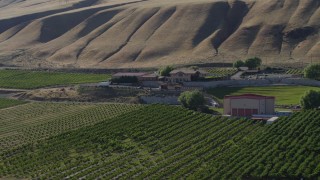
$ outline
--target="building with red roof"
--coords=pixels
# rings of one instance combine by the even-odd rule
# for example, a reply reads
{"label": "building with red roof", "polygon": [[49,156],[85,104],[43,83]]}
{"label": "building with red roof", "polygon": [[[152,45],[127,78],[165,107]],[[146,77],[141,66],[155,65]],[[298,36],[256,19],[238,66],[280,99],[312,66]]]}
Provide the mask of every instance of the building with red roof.
{"label": "building with red roof", "polygon": [[250,117],[255,114],[255,115],[259,114],[260,115],[273,115],[275,112],[275,97],[271,96],[264,96],[252,94],[242,94],[244,95],[239,95],[225,96],[224,99],[224,114],[228,115],[244,117]]}

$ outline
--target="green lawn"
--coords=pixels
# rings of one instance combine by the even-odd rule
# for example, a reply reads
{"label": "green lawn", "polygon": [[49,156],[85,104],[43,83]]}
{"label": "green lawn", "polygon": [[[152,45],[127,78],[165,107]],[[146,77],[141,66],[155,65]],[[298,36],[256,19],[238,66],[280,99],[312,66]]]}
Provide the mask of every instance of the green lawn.
{"label": "green lawn", "polygon": [[0,109],[6,108],[22,104],[24,104],[27,102],[18,100],[10,99],[0,98]]}
{"label": "green lawn", "polygon": [[26,70],[0,70],[0,88],[7,88],[26,89],[30,89],[48,86],[57,85],[65,85],[85,83],[91,83],[103,81],[110,79],[110,74],[100,74],[78,73],[73,73],[51,72],[28,71]]}
{"label": "green lawn", "polygon": [[271,96],[275,96],[276,98],[276,104],[279,105],[289,105],[293,104],[294,105],[299,104],[301,96],[307,91],[311,89],[318,90],[320,91],[320,87],[299,86],[268,86],[266,87],[225,87],[215,88],[208,90],[208,93],[213,95],[214,96],[221,102],[223,102],[223,99],[225,95],[231,95],[248,94],[246,93],[254,94]]}

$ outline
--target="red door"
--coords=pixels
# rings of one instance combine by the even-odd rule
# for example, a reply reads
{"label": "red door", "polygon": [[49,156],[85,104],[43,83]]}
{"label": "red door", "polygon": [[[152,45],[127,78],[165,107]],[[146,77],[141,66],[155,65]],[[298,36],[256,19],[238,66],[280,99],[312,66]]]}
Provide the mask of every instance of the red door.
{"label": "red door", "polygon": [[258,114],[258,109],[252,109],[252,114]]}
{"label": "red door", "polygon": [[245,116],[245,109],[238,109],[238,116]]}
{"label": "red door", "polygon": [[250,117],[248,116],[252,116],[252,109],[245,109],[245,116]]}
{"label": "red door", "polygon": [[238,114],[237,109],[233,108],[232,110],[232,114],[230,115],[234,116],[237,116]]}

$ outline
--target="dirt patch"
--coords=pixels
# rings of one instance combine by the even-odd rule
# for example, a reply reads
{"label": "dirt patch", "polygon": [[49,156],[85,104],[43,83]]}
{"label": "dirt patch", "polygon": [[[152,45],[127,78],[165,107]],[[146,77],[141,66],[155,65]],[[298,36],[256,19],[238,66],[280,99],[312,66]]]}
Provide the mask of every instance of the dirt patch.
{"label": "dirt patch", "polygon": [[51,100],[55,99],[55,100],[59,99],[62,100],[66,100],[77,99],[81,97],[76,88],[74,87],[69,87],[67,88],[57,88],[43,89],[39,89],[33,90],[26,92],[17,94],[15,97],[18,97],[18,99],[40,100],[42,101],[47,100]]}
{"label": "dirt patch", "polygon": [[126,103],[136,104],[140,103],[138,95],[143,92],[136,90],[116,90],[112,88],[105,88],[87,87],[71,86],[73,87],[55,88],[50,88],[38,89],[16,94],[14,97],[21,100],[45,101],[65,101],[88,102],[105,102]]}

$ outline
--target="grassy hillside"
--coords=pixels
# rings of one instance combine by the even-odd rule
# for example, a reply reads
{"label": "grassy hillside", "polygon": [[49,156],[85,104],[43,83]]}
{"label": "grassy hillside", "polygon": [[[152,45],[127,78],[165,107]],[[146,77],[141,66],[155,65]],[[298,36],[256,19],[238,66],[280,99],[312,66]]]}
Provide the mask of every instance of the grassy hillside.
{"label": "grassy hillside", "polygon": [[0,63],[32,67],[86,67],[94,68],[109,67],[156,67],[175,64],[185,64],[205,62],[230,62],[255,56],[260,56],[265,63],[279,63],[285,66],[286,64],[319,62],[320,52],[319,37],[319,10],[320,4],[319,0],[178,0],[78,0],[66,1],[30,0],[26,1],[16,0],[1,0],[0,5]]}
{"label": "grassy hillside", "polygon": [[223,102],[223,99],[225,95],[233,95],[246,94],[250,93],[255,94],[270,96],[275,96],[276,98],[276,104],[279,105],[295,105],[300,104],[300,100],[306,91],[311,90],[311,89],[320,91],[320,87],[299,86],[268,86],[264,87],[231,87],[213,88],[208,91],[208,92],[214,96],[221,102]]}
{"label": "grassy hillside", "polygon": [[26,89],[30,89],[48,86],[57,85],[66,85],[84,83],[88,83],[104,81],[108,80],[111,77],[110,74],[96,74],[76,73],[72,73],[50,72],[30,71],[26,70],[0,70],[0,88],[7,88]]}
{"label": "grassy hillside", "polygon": [[[279,178],[283,177],[292,178],[311,178],[320,176],[320,161],[318,132],[320,128],[319,123],[320,119],[319,112],[311,111],[296,114],[289,118],[282,118],[274,124],[268,126],[248,120],[230,119],[197,113],[182,108],[158,105],[147,106],[104,120],[100,123],[64,133],[50,138],[11,149],[1,151],[0,176],[5,177],[20,177],[48,179],[61,179],[66,178],[77,179],[82,178],[91,179],[95,178],[110,179],[144,179],[181,178],[200,179],[215,178],[220,179],[241,178]],[[36,134],[39,129],[33,130]],[[81,116],[76,119],[82,120]]]}

